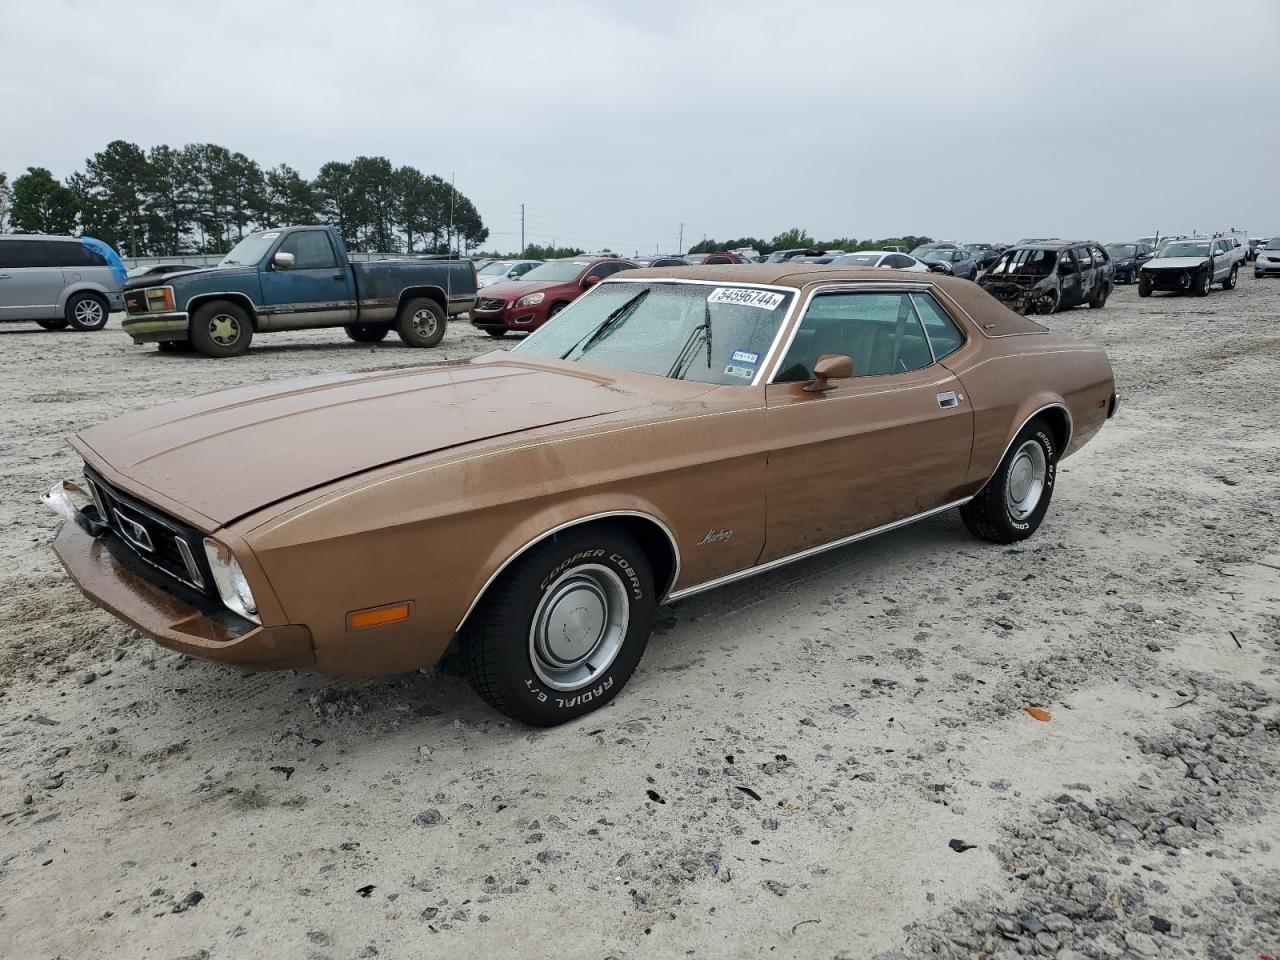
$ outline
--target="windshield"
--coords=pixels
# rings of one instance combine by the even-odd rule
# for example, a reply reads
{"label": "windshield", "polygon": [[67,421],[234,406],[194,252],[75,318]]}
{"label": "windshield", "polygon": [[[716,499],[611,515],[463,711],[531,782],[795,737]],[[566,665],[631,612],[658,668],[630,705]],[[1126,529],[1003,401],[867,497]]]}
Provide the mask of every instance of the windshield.
{"label": "windshield", "polygon": [[573,303],[511,352],[583,362],[650,375],[714,384],[749,385],[758,372],[793,299],[793,292],[746,287],[652,281],[644,282],[607,282]]}
{"label": "windshield", "polygon": [[478,270],[476,274],[484,276],[501,275],[506,273],[513,265],[511,261],[495,261],[486,265]]}
{"label": "windshield", "polygon": [[918,259],[936,262],[950,262],[954,259],[958,259],[955,255],[955,251],[947,249],[948,250],[929,250],[925,251],[919,255]]}
{"label": "windshield", "polygon": [[1054,251],[1042,249],[1024,249],[1010,249],[1001,254],[989,271],[989,275],[1014,274],[1022,274],[1036,276],[1049,276],[1056,265],[1057,255]]}
{"label": "windshield", "polygon": [[269,231],[261,233],[251,234],[235,245],[224,257],[220,262],[219,266],[228,266],[239,265],[250,266],[257,265],[265,255],[268,250],[280,236],[280,231]]}
{"label": "windshield", "polygon": [[859,266],[876,266],[880,258],[880,254],[853,254],[839,257],[834,263],[838,265]]}
{"label": "windshield", "polygon": [[1263,248],[1267,250],[1280,250],[1280,237],[1275,237],[1268,241]]}
{"label": "windshield", "polygon": [[1136,254],[1136,245],[1126,244],[1110,244],[1105,247],[1107,253],[1114,259],[1124,259],[1132,257]]}
{"label": "windshield", "polygon": [[1165,258],[1194,257],[1209,256],[1209,244],[1205,242],[1168,242],[1161,248],[1160,255]]}
{"label": "windshield", "polygon": [[521,281],[562,282],[573,281],[589,267],[590,263],[586,261],[561,260],[547,262],[532,269],[521,277]]}

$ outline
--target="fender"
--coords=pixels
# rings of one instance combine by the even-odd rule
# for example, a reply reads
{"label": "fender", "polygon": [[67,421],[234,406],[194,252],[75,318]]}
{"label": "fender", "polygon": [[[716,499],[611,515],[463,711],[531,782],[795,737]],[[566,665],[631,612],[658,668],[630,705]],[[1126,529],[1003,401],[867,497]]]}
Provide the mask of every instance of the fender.
{"label": "fender", "polygon": [[[65,316],[65,310],[66,304],[71,297],[77,294],[86,292],[97,293],[108,301],[108,309],[111,310],[112,291],[101,284],[91,281],[81,281],[67,287],[61,291],[57,304],[58,316]],[[114,293],[119,297],[119,288]]]}
{"label": "fender", "polygon": [[1074,422],[1069,408],[1063,399],[1050,394],[1042,394],[1031,398],[1023,404],[1013,422],[1014,426],[1008,435],[999,456],[989,470],[985,470],[985,478],[978,490],[986,487],[1007,455],[1015,439],[1031,420],[1048,410],[1060,410],[1065,420],[1065,435],[1059,437],[1059,460],[1065,455],[1074,432]]}
{"label": "fender", "polygon": [[512,529],[495,547],[487,559],[471,593],[471,599],[456,628],[459,632],[487,590],[512,563],[529,550],[555,534],[595,521],[615,517],[635,518],[653,524],[666,538],[673,555],[673,570],[666,583],[656,584],[656,594],[661,602],[678,580],[680,569],[680,554],[678,542],[668,522],[652,504],[637,497],[609,498],[615,502],[609,505],[604,497],[590,497],[583,500],[559,504],[542,509]]}

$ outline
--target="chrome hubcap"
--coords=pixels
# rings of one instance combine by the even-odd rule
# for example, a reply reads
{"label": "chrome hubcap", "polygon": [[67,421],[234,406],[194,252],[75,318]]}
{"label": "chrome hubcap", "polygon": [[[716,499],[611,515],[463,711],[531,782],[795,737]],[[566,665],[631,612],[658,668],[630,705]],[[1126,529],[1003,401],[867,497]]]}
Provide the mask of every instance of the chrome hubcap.
{"label": "chrome hubcap", "polygon": [[415,333],[424,338],[430,337],[435,334],[438,322],[434,313],[426,309],[420,309],[413,314],[412,323]]}
{"label": "chrome hubcap", "polygon": [[216,343],[223,346],[231,345],[240,337],[240,325],[237,319],[229,315],[217,315],[210,320],[209,327],[210,338]]}
{"label": "chrome hubcap", "polygon": [[1015,453],[1007,475],[1006,494],[1007,506],[1011,517],[1018,521],[1024,520],[1035,511],[1043,495],[1047,474],[1047,461],[1043,447],[1036,440],[1028,440],[1021,445]]}
{"label": "chrome hubcap", "polygon": [[592,683],[605,673],[616,657],[625,639],[629,616],[627,593],[619,576],[607,567],[593,564],[578,567],[561,575],[545,590],[534,614],[530,635],[530,653],[533,669],[541,682],[555,690],[570,691]]}

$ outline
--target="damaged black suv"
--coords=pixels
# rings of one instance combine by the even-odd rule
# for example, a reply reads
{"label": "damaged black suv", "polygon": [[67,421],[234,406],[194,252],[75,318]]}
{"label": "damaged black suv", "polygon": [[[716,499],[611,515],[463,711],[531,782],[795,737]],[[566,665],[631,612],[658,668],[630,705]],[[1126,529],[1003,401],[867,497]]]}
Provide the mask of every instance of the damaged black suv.
{"label": "damaged black suv", "polygon": [[1004,251],[977,283],[1010,308],[1022,313],[1050,314],[1086,303],[1093,308],[1102,308],[1115,285],[1115,266],[1107,252],[1096,242],[1043,241],[1019,244]]}

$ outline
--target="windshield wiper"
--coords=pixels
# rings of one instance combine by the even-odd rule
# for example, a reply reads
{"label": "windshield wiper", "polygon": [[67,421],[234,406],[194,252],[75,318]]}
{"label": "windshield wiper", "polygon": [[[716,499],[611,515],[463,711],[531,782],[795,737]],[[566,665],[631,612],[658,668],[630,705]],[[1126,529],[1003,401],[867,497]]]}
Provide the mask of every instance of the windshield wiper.
{"label": "windshield wiper", "polygon": [[692,330],[672,366],[667,373],[668,378],[682,379],[696,352],[697,335],[701,333],[705,339],[706,347],[707,365],[710,370],[712,359],[712,332],[710,306],[709,302],[704,302],[704,322]]}
{"label": "windshield wiper", "polygon": [[566,359],[577,349],[583,354],[596,342],[605,336],[612,328],[618,322],[625,316],[649,294],[651,289],[647,288],[625,302],[618,308],[610,314],[583,340],[578,341],[567,351],[561,355],[560,359]]}

